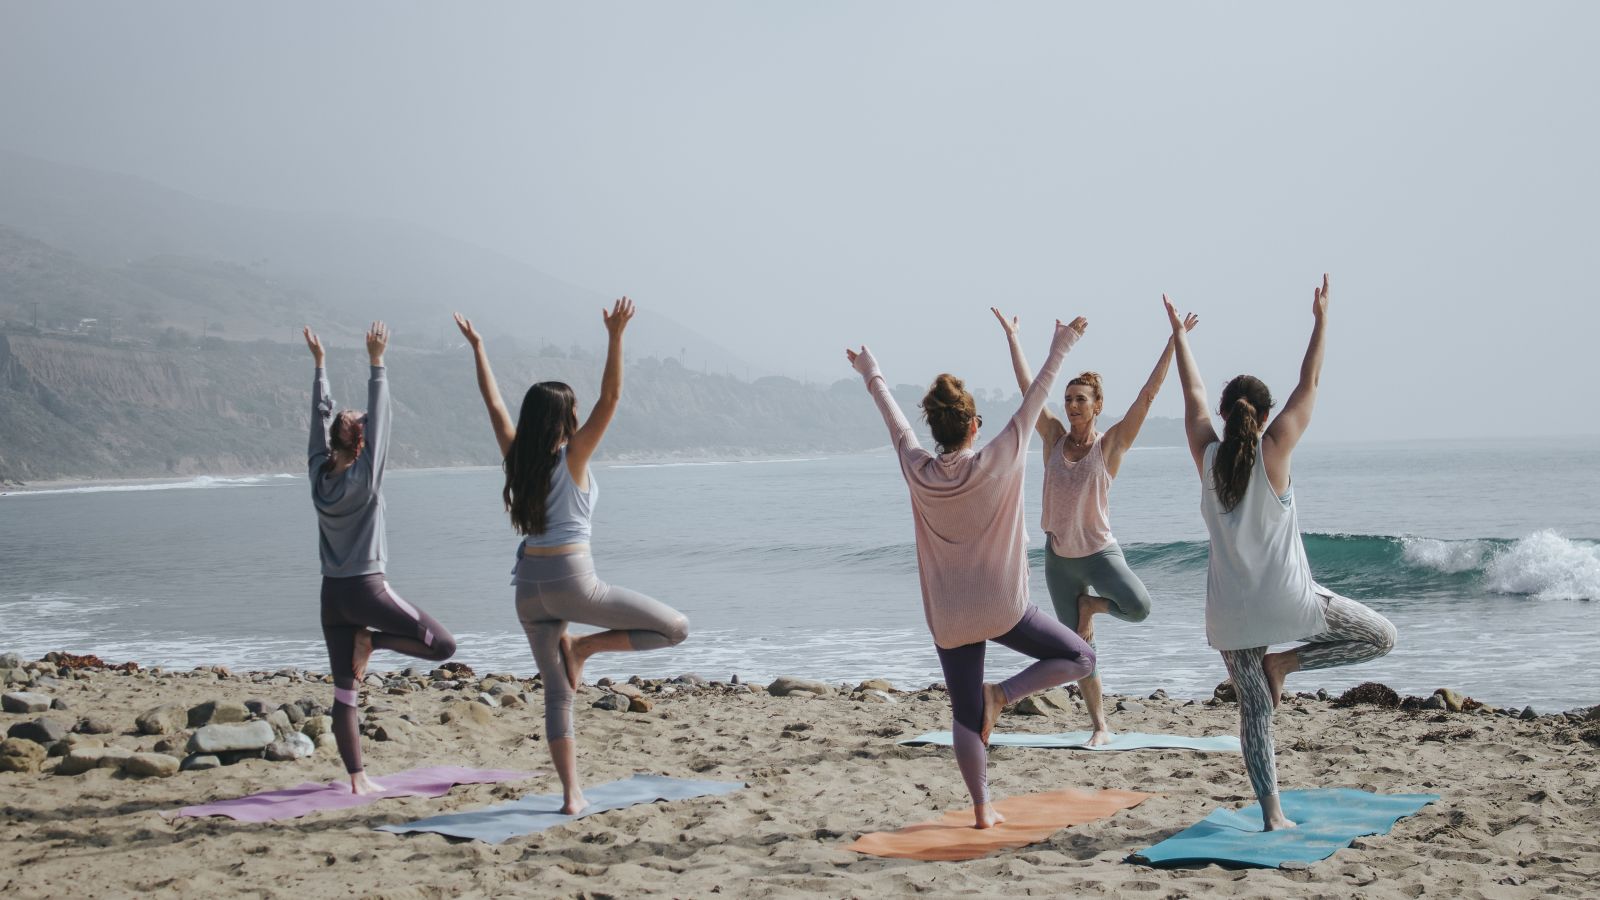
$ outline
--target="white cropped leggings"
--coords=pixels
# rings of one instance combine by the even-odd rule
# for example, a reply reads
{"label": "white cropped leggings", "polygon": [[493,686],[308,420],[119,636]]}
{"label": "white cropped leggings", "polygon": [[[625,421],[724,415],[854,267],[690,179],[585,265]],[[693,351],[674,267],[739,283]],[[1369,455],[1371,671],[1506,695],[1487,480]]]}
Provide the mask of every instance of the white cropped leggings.
{"label": "white cropped leggings", "polygon": [[582,553],[557,556],[523,556],[516,569],[516,612],[528,638],[544,686],[546,740],[573,737],[572,716],[573,693],[560,654],[560,642],[569,621],[627,633],[633,651],[660,649],[681,643],[688,635],[688,619],[673,608],[641,593],[601,582],[596,576],[591,554]]}

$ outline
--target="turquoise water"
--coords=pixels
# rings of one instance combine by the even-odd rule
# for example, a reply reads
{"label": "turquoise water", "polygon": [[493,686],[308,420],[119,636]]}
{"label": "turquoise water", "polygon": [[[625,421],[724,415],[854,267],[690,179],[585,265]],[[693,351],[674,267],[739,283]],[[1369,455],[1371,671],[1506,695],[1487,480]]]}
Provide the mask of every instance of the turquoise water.
{"label": "turquoise water", "polygon": [[[1295,490],[1314,574],[1323,584],[1384,612],[1399,628],[1400,644],[1390,656],[1363,666],[1294,675],[1289,687],[1338,689],[1372,679],[1418,695],[1449,685],[1496,704],[1531,704],[1543,711],[1600,703],[1600,669],[1593,665],[1600,621],[1600,438],[1474,444],[1444,442],[1306,445],[1296,454]],[[802,674],[842,681],[877,675],[915,687],[941,678],[921,614],[908,502],[895,460],[887,454],[735,463],[600,466],[595,553],[601,577],[651,594],[683,610],[692,619],[692,639],[671,651],[598,657],[589,675],[698,673],[715,678]],[[0,648],[35,656],[56,648],[173,667],[219,662],[243,668],[326,667],[318,626],[315,518],[300,476],[91,487],[0,496]],[[1139,448],[1129,455],[1112,496],[1114,530],[1155,599],[1151,618],[1138,626],[1103,619],[1098,628],[1102,672],[1110,691],[1205,696],[1226,672],[1202,636],[1206,549],[1193,464],[1180,448]],[[512,613],[509,574],[516,542],[499,507],[499,474],[489,469],[393,471],[387,481],[392,584],[402,596],[431,612],[458,634],[461,659],[479,670],[533,672],[532,659]],[[1033,447],[1026,496],[1033,543],[1033,599],[1048,610],[1037,529],[1041,460]],[[1004,672],[1021,663],[1008,650],[991,649],[991,666]],[[379,667],[408,666],[404,658],[379,655]]]}

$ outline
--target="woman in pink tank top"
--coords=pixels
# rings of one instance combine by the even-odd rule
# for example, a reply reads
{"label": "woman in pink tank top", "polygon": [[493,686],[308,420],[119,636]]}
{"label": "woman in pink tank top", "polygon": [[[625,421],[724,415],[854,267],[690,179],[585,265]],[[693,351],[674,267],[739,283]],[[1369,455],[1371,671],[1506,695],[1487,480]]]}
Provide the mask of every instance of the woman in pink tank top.
{"label": "woman in pink tank top", "polygon": [[[1133,444],[1169,370],[1174,351],[1170,338],[1150,376],[1123,418],[1101,434],[1095,422],[1103,407],[1102,381],[1098,373],[1086,371],[1069,381],[1065,395],[1065,423],[1044,406],[1034,426],[1043,440],[1045,467],[1042,528],[1046,533],[1046,583],[1058,618],[1094,646],[1093,616],[1104,612],[1129,623],[1143,621],[1150,612],[1150,597],[1141,580],[1131,571],[1109,525],[1109,492],[1125,453]],[[1091,747],[1109,743],[1112,737],[1103,709],[1101,681],[1097,669],[1078,681],[1092,724]],[[1034,380],[1018,339],[1016,317],[1008,319],[997,309],[991,308],[1007,334],[1014,369],[1020,389],[1026,391]],[[1198,319],[1191,315],[1184,327],[1192,330]]]}

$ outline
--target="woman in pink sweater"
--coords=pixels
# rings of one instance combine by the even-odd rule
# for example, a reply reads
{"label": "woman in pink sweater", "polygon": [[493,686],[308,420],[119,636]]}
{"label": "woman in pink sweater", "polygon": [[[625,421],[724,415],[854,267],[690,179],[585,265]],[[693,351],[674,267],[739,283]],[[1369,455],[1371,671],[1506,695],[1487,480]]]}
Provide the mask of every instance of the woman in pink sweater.
{"label": "woman in pink sweater", "polygon": [[[990,804],[986,780],[986,744],[1003,707],[1033,693],[1080,679],[1094,670],[1094,653],[1081,637],[1028,602],[1027,532],[1023,521],[1023,474],[1030,435],[1065,355],[1087,327],[1081,316],[1067,326],[1057,321],[1050,352],[1021,405],[996,437],[977,450],[974,445],[982,420],[962,382],[948,373],[939,376],[921,404],[940,454],[924,450],[894,400],[870,350],[846,351],[847,358],[863,378],[888,426],[910,493],[925,615],[936,646],[951,698],[955,756],[975,806],[975,826],[986,829],[1004,819]],[[986,642],[991,640],[1039,660],[999,685],[983,682]]]}

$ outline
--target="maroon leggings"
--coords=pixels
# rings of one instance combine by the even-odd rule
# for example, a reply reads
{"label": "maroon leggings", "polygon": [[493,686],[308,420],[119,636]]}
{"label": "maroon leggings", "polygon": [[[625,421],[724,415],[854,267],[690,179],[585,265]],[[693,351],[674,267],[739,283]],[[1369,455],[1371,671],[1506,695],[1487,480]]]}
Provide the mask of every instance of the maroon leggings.
{"label": "maroon leggings", "polygon": [[363,771],[359,734],[358,687],[353,668],[354,642],[358,631],[371,628],[373,647],[433,661],[444,661],[454,654],[457,645],[452,635],[435,619],[405,601],[389,587],[382,572],[354,577],[323,577],[321,593],[321,623],[335,685],[335,701],[332,712],[334,736],[348,774]]}

